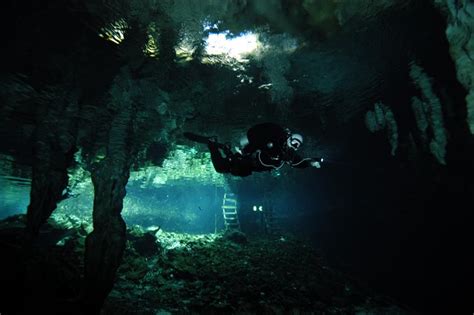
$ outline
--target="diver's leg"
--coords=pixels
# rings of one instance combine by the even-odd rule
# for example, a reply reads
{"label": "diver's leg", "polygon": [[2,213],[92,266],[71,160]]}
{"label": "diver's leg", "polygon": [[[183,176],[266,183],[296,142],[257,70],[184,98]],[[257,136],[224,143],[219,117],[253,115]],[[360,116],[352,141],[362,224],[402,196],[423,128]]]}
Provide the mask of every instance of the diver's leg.
{"label": "diver's leg", "polygon": [[185,132],[184,131],[183,136],[189,140],[200,143],[205,144],[207,144],[212,137],[204,136],[189,132]]}
{"label": "diver's leg", "polygon": [[211,158],[213,165],[215,169],[218,173],[228,173],[230,170],[230,165],[229,161],[227,157],[223,157],[219,149],[219,145],[217,143],[209,141],[208,146],[211,154]]}
{"label": "diver's leg", "polygon": [[243,156],[235,154],[231,160],[230,167],[230,173],[233,175],[237,176],[244,177],[248,176],[252,174],[252,166],[250,158],[250,156]]}

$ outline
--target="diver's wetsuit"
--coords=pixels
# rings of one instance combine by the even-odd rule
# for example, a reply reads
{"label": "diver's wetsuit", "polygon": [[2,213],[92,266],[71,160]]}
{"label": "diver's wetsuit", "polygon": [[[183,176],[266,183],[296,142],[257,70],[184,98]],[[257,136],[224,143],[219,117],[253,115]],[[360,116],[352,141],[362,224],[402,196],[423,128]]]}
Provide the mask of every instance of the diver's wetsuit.
{"label": "diver's wetsuit", "polygon": [[289,130],[285,129],[278,125],[273,123],[262,123],[254,126],[250,128],[247,132],[248,143],[243,149],[243,154],[252,154],[258,150],[262,150],[268,155],[272,157],[276,157],[282,154],[286,144],[287,139],[291,134]]}
{"label": "diver's wetsuit", "polygon": [[239,153],[233,153],[228,149],[217,143],[209,142],[208,146],[211,154],[211,158],[213,165],[215,169],[218,173],[231,173],[232,175],[244,177],[250,175],[253,169],[252,162],[252,157],[248,155],[243,155]]}
{"label": "diver's wetsuit", "polygon": [[249,175],[253,172],[269,171],[281,168],[286,163],[293,167],[302,168],[310,167],[313,160],[309,158],[304,159],[297,155],[295,150],[287,147],[286,144],[287,138],[292,134],[286,129],[273,123],[264,123],[253,126],[248,130],[247,135],[249,142],[242,150],[242,154],[238,153],[234,153],[228,148],[215,142],[209,142],[208,146],[211,153],[211,158],[216,171],[220,173],[230,173],[236,176],[244,177]]}

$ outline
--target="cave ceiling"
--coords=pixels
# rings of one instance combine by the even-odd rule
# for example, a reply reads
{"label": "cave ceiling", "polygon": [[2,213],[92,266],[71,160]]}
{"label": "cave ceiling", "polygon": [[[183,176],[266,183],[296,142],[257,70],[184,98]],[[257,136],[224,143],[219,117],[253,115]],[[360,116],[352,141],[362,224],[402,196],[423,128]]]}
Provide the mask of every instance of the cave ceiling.
{"label": "cave ceiling", "polygon": [[[307,135],[308,151],[332,150],[339,146],[338,140],[374,103],[392,93],[394,85],[405,78],[408,64],[414,52],[407,48],[421,37],[424,30],[409,32],[416,20],[401,20],[399,13],[405,10],[417,10],[410,1],[358,1],[314,0],[166,1],[139,0],[129,1],[71,1],[47,1],[43,4],[7,1],[10,11],[9,18],[2,20],[5,46],[2,62],[0,120],[1,151],[26,165],[30,164],[35,132],[43,121],[51,119],[48,131],[59,145],[71,137],[75,137],[84,159],[90,162],[104,154],[104,144],[109,136],[111,118],[122,110],[125,98],[129,100],[134,119],[134,158],[137,167],[162,162],[173,145],[191,145],[181,136],[184,130],[218,136],[221,141],[235,143],[250,125],[266,121],[275,121]],[[74,132],[66,130],[72,118],[64,119],[73,110]],[[222,41],[233,42],[235,47],[226,46]]]}

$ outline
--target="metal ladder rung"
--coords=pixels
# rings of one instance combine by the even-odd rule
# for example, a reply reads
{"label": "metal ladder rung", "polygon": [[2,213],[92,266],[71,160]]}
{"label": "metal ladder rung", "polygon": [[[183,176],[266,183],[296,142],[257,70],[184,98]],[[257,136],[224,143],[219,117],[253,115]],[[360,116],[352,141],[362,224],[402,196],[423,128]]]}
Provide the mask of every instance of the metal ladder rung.
{"label": "metal ladder rung", "polygon": [[234,205],[232,206],[228,205],[230,206],[226,205],[223,205],[222,208],[225,209],[235,209],[238,208]]}
{"label": "metal ladder rung", "polygon": [[237,209],[223,209],[223,213],[232,214],[237,213]]}
{"label": "metal ladder rung", "polygon": [[226,216],[237,216],[237,212],[223,212],[223,215]]}

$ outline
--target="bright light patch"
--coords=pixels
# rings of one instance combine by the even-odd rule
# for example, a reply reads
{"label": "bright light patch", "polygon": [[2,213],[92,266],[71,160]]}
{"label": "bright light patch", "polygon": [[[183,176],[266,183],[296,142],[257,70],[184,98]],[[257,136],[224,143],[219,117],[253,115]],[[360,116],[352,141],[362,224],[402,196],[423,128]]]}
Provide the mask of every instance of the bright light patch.
{"label": "bright light patch", "polygon": [[99,36],[116,44],[120,44],[124,39],[126,30],[128,28],[128,24],[127,23],[124,19],[120,19],[120,20],[114,22],[100,29]]}
{"label": "bright light patch", "polygon": [[144,50],[145,55],[146,55],[153,58],[158,56],[159,54],[159,49],[156,40],[159,36],[155,23],[151,23],[148,27],[147,34],[147,41],[145,45]]}
{"label": "bright light patch", "polygon": [[241,62],[245,62],[249,60],[244,59],[253,53],[255,53],[262,45],[258,39],[258,35],[251,32],[247,32],[237,37],[229,37],[229,30],[221,33],[211,33],[206,40],[206,46],[205,50],[206,54],[216,56],[226,56]]}
{"label": "bright light patch", "polygon": [[146,45],[145,43],[144,52],[147,56],[154,58],[152,57],[157,57],[159,53],[158,47],[154,38],[152,35],[148,35],[148,39]]}
{"label": "bright light patch", "polygon": [[176,58],[177,63],[185,63],[193,60],[193,55],[196,50],[196,47],[201,40],[200,36],[198,40],[195,36],[195,33],[191,30],[182,29],[179,35],[179,41],[175,47],[175,51],[177,59]]}
{"label": "bright light patch", "polygon": [[193,52],[194,54],[196,48],[190,43],[183,40],[183,41],[178,44],[175,48],[175,52],[177,57],[178,57],[178,61],[183,62],[191,61],[193,58]]}

